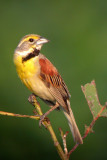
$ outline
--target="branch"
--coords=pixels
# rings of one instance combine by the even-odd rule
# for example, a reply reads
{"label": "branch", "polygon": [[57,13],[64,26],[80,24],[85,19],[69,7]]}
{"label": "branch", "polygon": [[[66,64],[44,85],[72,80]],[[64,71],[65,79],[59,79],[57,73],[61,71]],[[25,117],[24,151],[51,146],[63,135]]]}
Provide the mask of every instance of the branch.
{"label": "branch", "polygon": [[[48,118],[45,118],[43,122],[42,122],[45,127],[46,129],[47,127],[47,129],[51,135],[53,141],[59,155],[62,160],[68,160],[67,155],[66,157],[66,153],[65,155],[58,141],[54,131]],[[34,94],[32,94],[28,99],[31,104],[35,107],[36,111],[40,116],[43,115],[42,111],[40,107],[40,104],[38,103]]]}
{"label": "branch", "polygon": [[40,118],[40,116],[36,116],[24,115],[12,113],[3,111],[0,111],[0,115],[12,116],[17,117],[29,118],[39,120]]}
{"label": "branch", "polygon": [[[35,116],[25,115],[17,114],[1,111],[0,110],[0,115],[3,115],[17,117],[30,118],[32,119],[39,120],[41,115],[43,115],[42,111],[39,104],[36,99],[35,95],[33,94],[28,98],[30,99],[28,99],[31,104],[35,107],[36,111],[36,112],[39,114]],[[57,139],[54,131],[48,118],[45,118],[43,122],[42,122],[45,127],[49,132],[51,136],[55,146],[58,152],[61,159],[64,160],[68,160],[67,155],[66,157],[66,153],[65,155]]]}
{"label": "branch", "polygon": [[[81,138],[85,139],[86,138],[88,134],[93,132],[93,127],[95,123],[99,117],[107,117],[107,101],[104,106],[101,105],[99,101],[97,92],[96,88],[95,81],[91,81],[93,82],[87,84],[84,86],[82,86],[82,90],[84,94],[88,104],[91,112],[93,116],[93,119],[89,126],[86,126],[85,124],[85,132],[83,137]],[[69,157],[72,153],[79,145],[80,144],[76,144],[69,152],[68,155],[68,159]]]}
{"label": "branch", "polygon": [[64,134],[61,128],[59,128],[60,133],[63,141],[64,150],[66,155],[68,154],[68,151],[66,142],[66,138],[69,132],[68,131]]}
{"label": "branch", "polygon": [[[88,104],[91,112],[93,116],[93,119],[89,126],[86,126],[85,124],[85,132],[82,138],[85,139],[89,133],[93,132],[93,127],[95,123],[99,117],[107,117],[107,101],[104,106],[101,105],[99,101],[97,92],[96,88],[95,81],[91,81],[93,82],[87,84],[84,86],[82,86],[82,90],[84,94]],[[66,141],[66,139],[68,132],[67,132],[64,134],[61,128],[60,131],[63,142],[64,150],[64,153],[57,139],[52,127],[49,119],[47,118],[45,118],[42,123],[49,132],[51,136],[58,153],[59,153],[60,158],[63,160],[68,160],[73,151],[75,151],[75,150],[79,145],[78,143],[68,152]],[[37,120],[40,120],[40,116],[44,115],[43,114],[40,106],[36,99],[35,95],[33,93],[28,99],[31,104],[35,107],[36,112],[36,116],[29,115],[25,115],[17,114],[1,111],[0,112],[1,115],[11,116],[18,117],[29,118]]]}
{"label": "branch", "polygon": [[[93,119],[89,126],[86,126],[85,124],[85,129],[86,129],[83,137],[81,138],[84,139],[85,139],[89,133],[93,133],[94,132],[93,129],[92,129],[95,123],[100,116],[99,116],[106,107],[105,105],[103,108],[95,118],[96,119]],[[68,158],[72,153],[73,152],[74,152],[79,145],[79,143],[77,143],[70,151],[68,154]]]}

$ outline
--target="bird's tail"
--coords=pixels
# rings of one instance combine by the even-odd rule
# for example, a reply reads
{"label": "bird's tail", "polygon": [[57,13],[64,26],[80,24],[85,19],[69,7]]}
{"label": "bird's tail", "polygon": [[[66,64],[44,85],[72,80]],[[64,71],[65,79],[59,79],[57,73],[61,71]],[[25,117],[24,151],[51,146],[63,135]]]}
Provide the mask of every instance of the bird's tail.
{"label": "bird's tail", "polygon": [[63,110],[66,117],[68,121],[69,126],[73,136],[75,142],[82,144],[83,144],[83,141],[80,133],[75,120],[73,113],[70,106],[70,102],[68,101],[67,101],[69,113],[68,113],[64,110]]}

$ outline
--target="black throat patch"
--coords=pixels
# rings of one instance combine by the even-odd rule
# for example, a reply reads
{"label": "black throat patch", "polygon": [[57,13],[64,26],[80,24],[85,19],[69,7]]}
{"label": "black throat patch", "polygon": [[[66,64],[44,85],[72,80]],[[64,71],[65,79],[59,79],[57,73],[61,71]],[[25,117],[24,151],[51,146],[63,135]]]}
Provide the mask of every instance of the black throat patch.
{"label": "black throat patch", "polygon": [[35,49],[34,51],[30,53],[25,57],[22,58],[22,63],[34,57],[39,55],[40,51],[40,50]]}

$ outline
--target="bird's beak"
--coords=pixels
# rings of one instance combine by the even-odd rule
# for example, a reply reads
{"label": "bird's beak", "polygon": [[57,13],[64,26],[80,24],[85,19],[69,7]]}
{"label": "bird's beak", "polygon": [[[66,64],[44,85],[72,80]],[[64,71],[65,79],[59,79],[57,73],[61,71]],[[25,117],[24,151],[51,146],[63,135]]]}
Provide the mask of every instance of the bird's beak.
{"label": "bird's beak", "polygon": [[41,38],[37,40],[36,44],[38,45],[42,44],[47,43],[50,41],[42,37]]}

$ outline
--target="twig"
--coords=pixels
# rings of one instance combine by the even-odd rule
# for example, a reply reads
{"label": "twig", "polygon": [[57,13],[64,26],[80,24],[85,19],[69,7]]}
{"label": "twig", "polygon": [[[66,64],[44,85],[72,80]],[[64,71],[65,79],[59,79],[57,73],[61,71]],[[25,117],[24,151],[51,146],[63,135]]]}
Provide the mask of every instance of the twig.
{"label": "twig", "polygon": [[66,138],[69,132],[68,131],[64,134],[61,128],[59,128],[59,130],[61,134],[62,139],[63,141],[64,151],[67,156],[68,152],[66,141]]}
{"label": "twig", "polygon": [[[48,130],[49,131],[54,142],[55,147],[56,147],[59,154],[62,160],[68,160],[67,156],[65,155],[57,139],[52,127],[49,121],[45,120],[43,123],[45,124],[45,126]],[[24,115],[12,113],[3,111],[0,111],[0,115],[10,116],[17,117],[29,118],[37,120],[41,119],[40,118],[40,116],[36,116]]]}
{"label": "twig", "polygon": [[[84,139],[85,139],[89,133],[93,132],[93,127],[98,118],[103,116],[107,117],[107,102],[104,107],[100,104],[97,93],[95,86],[95,82],[93,80],[90,84],[86,84],[84,88],[82,85],[82,89],[84,93],[90,109],[93,116],[93,119],[89,126],[85,126],[86,129],[83,137],[81,138]],[[67,148],[66,139],[68,132],[67,132],[64,134],[61,128],[59,129],[61,134],[62,140],[63,140],[64,152],[59,143],[52,127],[49,119],[47,118],[45,118],[42,123],[49,132],[51,136],[58,153],[59,153],[60,158],[63,160],[68,160],[73,151],[79,146],[79,143],[78,143],[68,152]],[[35,113],[37,114],[36,116],[28,115],[24,115],[18,114],[2,111],[0,111],[0,115],[12,116],[17,117],[29,118],[37,120],[40,120],[40,116],[44,115],[43,114],[40,106],[36,99],[35,95],[33,93],[28,99],[30,103],[34,106],[36,111]],[[91,92],[91,96],[90,94]]]}
{"label": "twig", "polygon": [[[93,132],[93,130],[92,129],[95,123],[100,116],[102,112],[106,107],[106,105],[103,107],[102,108],[98,114],[92,121],[89,126],[84,127],[86,128],[83,138],[82,136],[82,139],[85,139],[89,133]],[[79,143],[77,143],[69,152],[67,156],[68,156],[69,159],[69,157],[72,153],[72,151],[73,153],[75,149],[76,151],[76,149],[79,145]]]}
{"label": "twig", "polygon": [[0,111],[0,115],[12,116],[17,117],[29,118],[39,120],[40,118],[40,116],[36,116],[24,115],[12,113],[3,111]]}
{"label": "twig", "polygon": [[[0,115],[3,115],[17,117],[30,118],[32,119],[39,120],[41,115],[43,115],[42,111],[38,102],[37,101],[35,96],[33,95],[31,95],[28,100],[29,100],[30,103],[34,106],[36,110],[39,115],[34,116],[17,114],[3,111],[0,111]],[[65,155],[57,139],[54,131],[48,118],[44,118],[46,119],[43,121],[43,125],[46,127],[49,132],[51,136],[55,146],[58,152],[61,159],[64,160],[68,160],[66,153]]]}
{"label": "twig", "polygon": [[[68,158],[66,154],[65,155],[58,141],[54,131],[48,118],[45,118],[43,122],[42,122],[45,127],[46,129],[47,127],[47,129],[50,133],[55,146],[61,159],[64,160],[68,160]],[[37,100],[34,94],[32,94],[28,99],[30,103],[34,106],[38,114],[42,116],[43,115],[40,105]]]}

